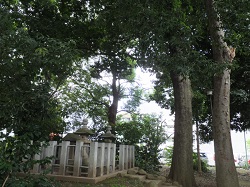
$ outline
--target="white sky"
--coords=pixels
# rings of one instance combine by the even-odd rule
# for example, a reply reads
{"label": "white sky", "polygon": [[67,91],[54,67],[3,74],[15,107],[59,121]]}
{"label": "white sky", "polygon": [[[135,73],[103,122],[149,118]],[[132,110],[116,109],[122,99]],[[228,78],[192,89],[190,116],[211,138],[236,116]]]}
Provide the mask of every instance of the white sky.
{"label": "white sky", "polygon": [[[172,116],[170,115],[170,111],[166,109],[162,109],[156,102],[152,101],[150,102],[144,102],[140,107],[140,112],[143,114],[147,114],[145,113],[152,114],[150,113],[160,114],[162,115],[164,120],[166,120],[167,125],[173,125],[174,123],[174,116]],[[155,76],[150,73],[146,72],[141,72],[143,71],[139,68],[137,68],[136,71],[136,80],[138,80],[141,86],[148,91],[153,91],[153,84],[152,82],[156,79]]]}

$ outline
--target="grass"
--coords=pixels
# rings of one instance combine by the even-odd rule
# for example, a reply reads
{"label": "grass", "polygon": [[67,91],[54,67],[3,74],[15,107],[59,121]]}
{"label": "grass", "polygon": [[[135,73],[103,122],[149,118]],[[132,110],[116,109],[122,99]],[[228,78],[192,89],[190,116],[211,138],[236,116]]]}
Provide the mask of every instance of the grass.
{"label": "grass", "polygon": [[65,182],[61,182],[62,186],[63,187],[143,187],[143,183],[140,180],[136,179],[132,179],[127,177],[123,177],[118,176],[111,178],[110,178],[96,184],[91,184],[75,183]]}

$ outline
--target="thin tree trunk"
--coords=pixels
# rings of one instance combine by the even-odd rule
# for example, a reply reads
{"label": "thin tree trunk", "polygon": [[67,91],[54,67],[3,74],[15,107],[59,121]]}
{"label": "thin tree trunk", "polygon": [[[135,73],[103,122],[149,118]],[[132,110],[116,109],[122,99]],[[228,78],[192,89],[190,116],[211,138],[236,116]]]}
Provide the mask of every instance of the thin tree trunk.
{"label": "thin tree trunk", "polygon": [[174,73],[171,73],[171,78],[173,83],[175,104],[175,123],[174,142],[174,146],[172,162],[170,172],[168,177],[174,181],[176,181],[184,187],[196,187],[194,176],[193,167],[193,158],[192,156],[193,152],[192,145],[193,140],[192,131],[192,120],[191,89],[191,85],[190,81],[188,77],[183,77]]}
{"label": "thin tree trunk", "polygon": [[[216,175],[216,181],[218,187],[239,187],[238,177],[235,165],[231,141],[230,128],[230,114],[229,110],[230,98],[230,70],[226,68],[223,72],[217,73],[214,77],[214,83],[213,118],[213,128],[215,151]],[[232,62],[233,57],[229,48],[224,40],[224,32],[221,26],[220,18],[219,17],[214,6],[214,0],[206,0],[206,5],[209,23],[209,27],[212,40],[213,59],[218,63],[224,63],[227,61]]]}
{"label": "thin tree trunk", "polygon": [[[111,106],[109,107],[108,114],[108,118],[109,126],[110,124],[113,128],[114,127],[116,123],[116,119],[118,107],[119,97],[119,88],[117,88],[117,84],[116,83],[117,81],[116,72],[112,72],[112,77],[113,75],[112,82],[112,86],[111,84],[112,89],[112,93],[113,99]],[[114,130],[114,128],[111,129]]]}
{"label": "thin tree trunk", "polygon": [[201,174],[202,174],[201,161],[200,154],[200,150],[199,135],[199,125],[197,120],[196,122],[196,134],[197,148],[197,157],[198,161],[197,159],[198,163],[197,162],[198,166],[198,173]]}
{"label": "thin tree trunk", "polygon": [[5,187],[5,185],[7,182],[9,178],[10,174],[10,172],[5,179],[2,185],[2,187]]}

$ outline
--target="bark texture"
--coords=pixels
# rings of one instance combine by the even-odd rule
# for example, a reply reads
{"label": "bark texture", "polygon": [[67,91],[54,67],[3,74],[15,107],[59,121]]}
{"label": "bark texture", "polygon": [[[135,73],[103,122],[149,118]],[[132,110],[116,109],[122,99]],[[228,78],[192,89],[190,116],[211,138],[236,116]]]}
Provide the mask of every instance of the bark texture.
{"label": "bark texture", "polygon": [[[213,130],[215,150],[216,174],[216,182],[218,187],[239,187],[238,177],[235,165],[231,141],[230,128],[230,114],[229,110],[230,100],[230,70],[226,68],[223,72],[219,72],[214,76],[213,113]],[[232,61],[231,56],[229,48],[224,40],[224,33],[221,27],[221,23],[218,14],[215,9],[214,0],[206,0],[206,5],[209,22],[209,28],[212,41],[213,59],[218,63],[224,63]]]}
{"label": "bark texture", "polygon": [[189,77],[183,77],[174,73],[171,73],[171,78],[173,83],[175,104],[175,123],[174,142],[174,146],[172,162],[170,172],[168,177],[174,181],[176,181],[184,187],[196,187],[194,176],[193,167],[193,158],[192,153],[193,155],[192,144],[193,140],[192,131],[192,111],[191,98],[192,100],[191,91],[191,85]]}
{"label": "bark texture", "polygon": [[[108,121],[109,125],[112,125],[110,126],[114,127],[116,123],[116,119],[117,115],[118,105],[120,94],[120,88],[119,84],[117,87],[117,73],[114,71],[112,71],[112,86],[111,84],[112,92],[113,100],[111,105],[110,106],[108,110]],[[113,131],[114,128],[112,128]]]}

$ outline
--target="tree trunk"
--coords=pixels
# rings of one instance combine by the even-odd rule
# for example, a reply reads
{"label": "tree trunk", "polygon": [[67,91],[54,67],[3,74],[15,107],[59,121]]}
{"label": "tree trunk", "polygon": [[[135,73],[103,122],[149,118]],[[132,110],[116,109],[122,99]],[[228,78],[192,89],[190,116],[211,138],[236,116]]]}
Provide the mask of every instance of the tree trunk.
{"label": "tree trunk", "polygon": [[193,140],[192,131],[192,111],[191,98],[192,100],[191,91],[191,85],[189,77],[183,77],[174,73],[171,73],[171,77],[173,84],[174,91],[175,111],[175,123],[174,142],[174,146],[172,162],[169,177],[171,180],[176,181],[184,187],[192,187],[196,186],[194,177],[193,166],[193,159],[192,155],[193,153],[192,144]]}
{"label": "tree trunk", "polygon": [[197,143],[196,141],[197,145],[197,158],[198,164],[197,162],[198,166],[198,173],[201,174],[202,174],[201,162],[200,153],[200,149],[199,134],[199,123],[200,122],[196,121],[196,139]]}
{"label": "tree trunk", "polygon": [[216,174],[216,181],[218,187],[225,187],[232,186],[236,187],[239,186],[238,178],[235,165],[231,141],[230,128],[229,98],[230,92],[230,75],[229,71],[225,70],[223,75],[214,77],[214,88],[213,117],[213,124],[215,152]]}
{"label": "tree trunk", "polygon": [[[238,177],[235,165],[231,141],[230,128],[230,114],[229,110],[230,98],[230,69],[224,69],[224,71],[217,73],[214,77],[214,83],[213,118],[213,128],[215,151],[216,175],[216,181],[218,187],[227,187],[231,186],[235,187],[239,187]],[[214,6],[214,0],[206,0],[206,5],[209,23],[209,27],[212,40],[213,59],[218,63],[226,63],[227,61],[232,62],[233,58],[231,52],[228,47],[224,40],[224,32],[221,26],[220,18],[219,17]]]}
{"label": "tree trunk", "polygon": [[[111,105],[110,106],[108,110],[108,122],[110,126],[111,124],[111,127],[114,127],[116,123],[116,119],[118,107],[119,97],[119,88],[117,88],[117,86],[116,81],[117,83],[117,77],[116,72],[112,71],[112,86],[111,84],[112,92],[113,100]],[[114,130],[114,128],[111,129]]]}

